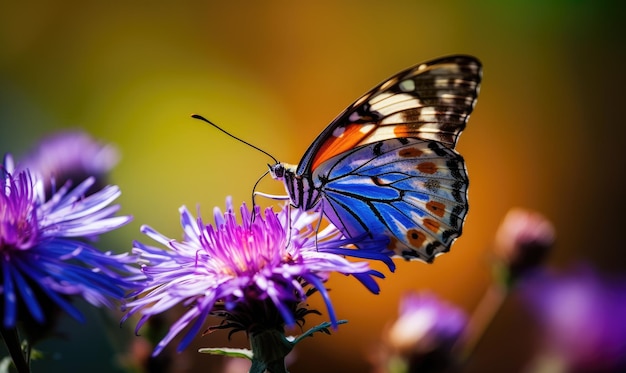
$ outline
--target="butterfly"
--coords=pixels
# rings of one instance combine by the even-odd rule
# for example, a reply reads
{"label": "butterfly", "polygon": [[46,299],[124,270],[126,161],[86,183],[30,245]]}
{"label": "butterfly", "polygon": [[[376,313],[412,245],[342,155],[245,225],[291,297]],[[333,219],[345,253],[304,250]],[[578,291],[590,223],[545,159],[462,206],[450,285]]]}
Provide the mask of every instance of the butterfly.
{"label": "butterfly", "polygon": [[461,234],[464,221],[468,211],[468,177],[463,157],[454,149],[460,133],[464,129],[477,100],[482,74],[481,62],[470,56],[456,55],[425,62],[400,72],[372,89],[347,108],[321,132],[308,149],[297,166],[279,162],[269,167],[272,178],[283,182],[292,206],[307,211],[320,207],[327,218],[347,237],[358,237],[364,234],[389,236],[389,247],[397,255],[409,260],[417,259],[431,263],[437,255],[449,251],[451,245]]}

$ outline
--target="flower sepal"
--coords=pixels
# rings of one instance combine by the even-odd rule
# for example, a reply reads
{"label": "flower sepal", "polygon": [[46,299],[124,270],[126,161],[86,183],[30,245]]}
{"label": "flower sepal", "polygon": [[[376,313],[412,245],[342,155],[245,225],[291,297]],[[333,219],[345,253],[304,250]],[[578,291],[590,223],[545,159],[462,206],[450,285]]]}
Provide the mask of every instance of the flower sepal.
{"label": "flower sepal", "polygon": [[324,322],[308,330],[304,333],[299,336],[294,338],[292,343],[294,346],[301,341],[307,337],[311,336],[317,332],[321,332],[325,334],[330,334],[330,327],[336,329],[339,324],[345,324],[349,321],[345,320],[339,320],[335,323],[329,322]]}
{"label": "flower sepal", "polygon": [[197,351],[203,353],[214,355],[220,355],[235,358],[244,358],[249,360],[253,360],[253,354],[251,350],[243,348],[233,348],[224,347],[220,348],[202,348]]}

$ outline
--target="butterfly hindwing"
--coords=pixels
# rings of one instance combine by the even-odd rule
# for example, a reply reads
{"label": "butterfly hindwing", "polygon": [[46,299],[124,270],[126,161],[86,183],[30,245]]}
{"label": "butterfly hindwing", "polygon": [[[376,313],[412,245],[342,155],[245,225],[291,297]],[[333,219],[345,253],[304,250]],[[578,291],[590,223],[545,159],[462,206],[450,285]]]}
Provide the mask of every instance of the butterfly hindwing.
{"label": "butterfly hindwing", "polygon": [[437,254],[447,251],[455,238],[461,234],[463,220],[467,212],[467,175],[462,157],[454,151],[434,141],[409,138],[385,140],[353,149],[327,161],[314,172],[313,180],[319,180],[324,192],[324,212],[332,223],[349,236],[355,237],[367,232],[374,235],[385,234],[391,238],[391,247],[398,255],[408,259],[419,259],[430,262]]}

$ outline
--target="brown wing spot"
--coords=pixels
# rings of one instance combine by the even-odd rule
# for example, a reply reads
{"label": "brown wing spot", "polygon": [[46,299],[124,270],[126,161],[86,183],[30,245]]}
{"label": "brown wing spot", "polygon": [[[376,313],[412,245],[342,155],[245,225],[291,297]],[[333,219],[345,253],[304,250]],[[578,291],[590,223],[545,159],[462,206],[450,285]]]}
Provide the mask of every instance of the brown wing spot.
{"label": "brown wing spot", "polygon": [[390,236],[389,239],[389,243],[387,247],[387,248],[391,250],[395,250],[397,247],[399,240],[394,236]]}
{"label": "brown wing spot", "polygon": [[437,165],[432,162],[422,162],[417,165],[417,168],[420,172],[428,174],[433,174],[437,172]]}
{"label": "brown wing spot", "polygon": [[411,229],[407,231],[407,237],[408,241],[413,247],[417,248],[421,247],[424,243],[426,239],[426,237],[424,233],[416,229]]}
{"label": "brown wing spot", "polygon": [[410,147],[412,148],[406,148],[399,151],[398,154],[400,157],[404,157],[411,158],[420,157],[423,153],[422,151],[416,148]]}
{"label": "brown wing spot", "polygon": [[423,225],[430,230],[435,233],[437,233],[439,230],[441,224],[437,221],[432,219],[427,218],[423,220]]}
{"label": "brown wing spot", "polygon": [[371,177],[373,183],[378,186],[383,186],[388,185],[381,178],[377,176],[372,176],[374,177]]}
{"label": "brown wing spot", "polygon": [[443,217],[445,213],[445,206],[443,203],[435,201],[428,201],[430,202],[426,203],[426,208],[435,215],[441,217]]}

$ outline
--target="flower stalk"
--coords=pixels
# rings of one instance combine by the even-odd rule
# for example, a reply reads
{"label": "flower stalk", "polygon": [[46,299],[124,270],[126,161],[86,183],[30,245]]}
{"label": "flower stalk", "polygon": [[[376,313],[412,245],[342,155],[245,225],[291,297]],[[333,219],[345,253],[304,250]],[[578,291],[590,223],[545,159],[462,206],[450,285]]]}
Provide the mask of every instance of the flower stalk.
{"label": "flower stalk", "polygon": [[16,327],[6,328],[0,325],[0,334],[6,346],[14,366],[18,373],[30,373],[30,354],[31,346],[26,342],[21,342],[17,329]]}
{"label": "flower stalk", "polygon": [[486,332],[512,290],[520,280],[527,277],[541,265],[554,243],[555,237],[555,232],[551,222],[539,213],[521,208],[513,208],[505,215],[496,233],[494,241],[494,260],[492,264],[493,280],[483,295],[472,315],[469,322],[466,337],[458,342],[455,349],[459,357],[459,365],[465,365],[473,354],[482,337]]}

